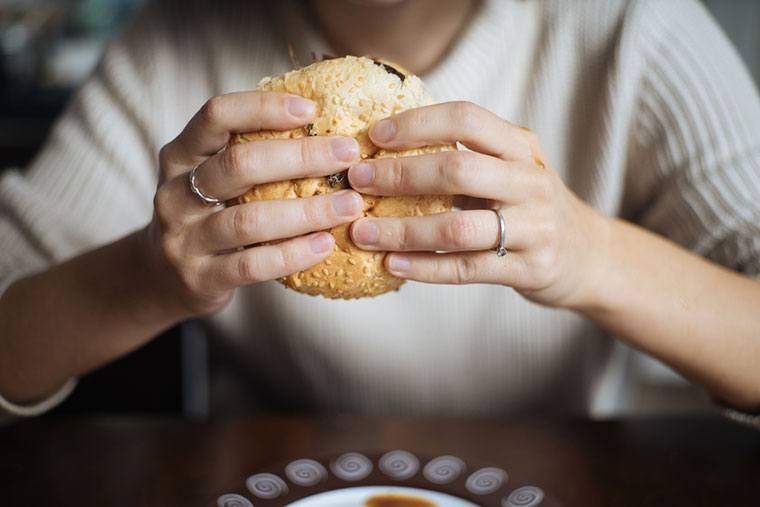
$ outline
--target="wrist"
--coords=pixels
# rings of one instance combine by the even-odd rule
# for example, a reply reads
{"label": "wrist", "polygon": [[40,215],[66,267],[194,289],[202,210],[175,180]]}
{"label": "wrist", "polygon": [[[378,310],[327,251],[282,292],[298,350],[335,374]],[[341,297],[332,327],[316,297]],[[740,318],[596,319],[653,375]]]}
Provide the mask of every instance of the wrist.
{"label": "wrist", "polygon": [[139,287],[140,291],[139,299],[145,303],[141,306],[148,311],[146,317],[172,325],[193,316],[186,307],[179,302],[178,298],[174,297],[171,285],[167,279],[168,269],[153,248],[155,241],[153,237],[154,231],[151,224],[134,233],[130,238],[132,246],[132,278]]}
{"label": "wrist", "polygon": [[566,307],[570,309],[587,315],[609,310],[611,301],[611,295],[614,291],[615,279],[620,273],[620,269],[615,251],[616,237],[619,233],[620,223],[616,218],[609,217],[588,206],[587,232],[584,244],[579,246],[585,253],[584,269],[578,270],[581,275],[573,298]]}

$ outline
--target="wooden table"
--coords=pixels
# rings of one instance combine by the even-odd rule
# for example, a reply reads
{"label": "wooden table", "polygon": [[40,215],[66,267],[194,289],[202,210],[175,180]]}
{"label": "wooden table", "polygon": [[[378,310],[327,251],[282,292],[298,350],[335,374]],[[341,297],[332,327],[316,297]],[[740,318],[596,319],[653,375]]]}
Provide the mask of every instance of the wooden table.
{"label": "wooden table", "polygon": [[723,506],[760,505],[760,433],[716,417],[639,419],[605,422],[582,420],[555,420],[487,421],[342,417],[315,418],[264,417],[205,423],[193,423],[174,419],[110,418],[32,420],[0,429],[0,506],[128,506],[213,505],[216,497],[232,488],[242,489],[246,477],[284,460],[350,451],[406,449],[424,456],[451,454],[488,463],[507,469],[511,481],[536,484],[565,506],[649,506],[658,505]]}

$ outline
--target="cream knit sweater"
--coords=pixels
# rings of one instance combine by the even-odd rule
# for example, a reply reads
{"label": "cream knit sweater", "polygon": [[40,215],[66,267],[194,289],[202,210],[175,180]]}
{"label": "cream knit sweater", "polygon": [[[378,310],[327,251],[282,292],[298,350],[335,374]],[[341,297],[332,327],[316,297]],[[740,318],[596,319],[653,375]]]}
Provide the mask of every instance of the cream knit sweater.
{"label": "cream knit sweater", "polygon": [[[550,160],[573,191],[603,213],[628,218],[722,264],[756,277],[760,272],[760,100],[751,79],[726,38],[696,0],[487,0],[451,52],[424,80],[437,101],[471,100],[514,122],[532,127],[540,136]],[[501,286],[438,286],[410,283],[397,292],[370,300],[332,301],[296,294],[273,282],[241,289],[228,309],[205,321],[211,336],[211,407],[218,412],[245,411],[264,402],[281,406],[357,412],[492,415],[515,413],[603,413],[613,409],[626,382],[623,370],[610,367],[617,345],[591,323],[574,313],[539,307]],[[5,171],[0,182],[0,284],[110,241],[145,225],[151,216],[159,148],[174,137],[209,96],[253,88],[261,77],[288,71],[287,41],[295,44],[301,61],[310,62],[309,51],[331,53],[296,4],[283,7],[283,2],[168,0],[151,3],[126,34],[111,44],[94,77],[79,91],[36,160],[25,170]],[[0,404],[15,414],[35,414],[52,406],[70,391],[72,383],[35,408]]]}

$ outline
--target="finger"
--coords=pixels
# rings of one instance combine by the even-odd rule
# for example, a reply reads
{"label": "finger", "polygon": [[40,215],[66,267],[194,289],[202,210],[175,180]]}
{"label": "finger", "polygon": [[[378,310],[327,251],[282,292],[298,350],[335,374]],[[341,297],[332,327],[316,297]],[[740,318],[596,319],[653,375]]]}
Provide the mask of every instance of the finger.
{"label": "finger", "polygon": [[233,145],[224,151],[210,158],[199,167],[196,174],[198,187],[206,194],[224,200],[239,196],[255,185],[268,182],[298,178],[328,175],[346,169],[350,164],[359,160],[359,147],[355,139],[348,137],[323,137],[319,136],[284,140],[265,140]]}
{"label": "finger", "polygon": [[204,105],[193,117],[179,135],[162,149],[161,154],[162,167],[169,177],[188,170],[225,147],[232,133],[245,132],[252,132],[264,129],[271,130],[286,130],[305,125],[316,113],[316,105],[311,101],[295,95],[283,93],[251,91],[232,93],[211,98]]}
{"label": "finger", "polygon": [[292,239],[273,245],[260,246],[211,258],[210,263],[204,275],[211,286],[221,289],[227,289],[279,278],[308,268],[322,261],[332,252],[334,245],[334,239],[332,235],[326,232],[321,232]]}
{"label": "finger", "polygon": [[[473,251],[495,249],[499,239],[499,227],[497,215],[491,210],[475,210],[442,213],[426,216],[400,217],[363,218],[353,223],[350,230],[352,239],[356,245],[365,250],[394,251]],[[529,210],[518,207],[502,210],[506,225],[505,248],[512,250],[518,250],[528,247],[532,243],[533,221],[528,214]]]}
{"label": "finger", "polygon": [[515,287],[521,286],[526,271],[524,262],[518,253],[508,252],[504,257],[499,257],[493,252],[479,252],[453,253],[438,254],[434,253],[407,253],[403,254],[393,253],[386,256],[385,265],[389,272],[401,278],[430,283],[443,284],[497,283]]}
{"label": "finger", "polygon": [[506,160],[531,160],[540,153],[536,136],[528,130],[511,124],[488,110],[469,102],[449,102],[408,110],[376,123],[372,126],[369,133],[372,141],[379,146],[396,151],[425,146],[460,142],[472,150],[487,154]]}
{"label": "finger", "polygon": [[378,159],[362,162],[350,168],[348,173],[349,181],[352,187],[364,193],[376,195],[430,195],[434,194],[461,195],[503,201],[511,203],[523,200],[532,187],[540,184],[541,173],[524,162],[507,162],[491,156],[465,151],[450,151],[439,153],[407,157]]}
{"label": "finger", "polygon": [[352,221],[361,216],[363,208],[363,198],[356,192],[345,190],[325,195],[299,199],[257,201],[231,207],[207,217],[201,225],[198,237],[200,252],[217,252],[262,242],[299,236],[310,232],[323,230]]}
{"label": "finger", "polygon": [[207,215],[216,213],[222,210],[222,206],[212,206],[204,203],[191,191],[189,179],[187,174],[180,174],[159,186],[154,198],[154,209],[161,216],[165,217],[165,221],[172,221],[178,225],[193,222]]}

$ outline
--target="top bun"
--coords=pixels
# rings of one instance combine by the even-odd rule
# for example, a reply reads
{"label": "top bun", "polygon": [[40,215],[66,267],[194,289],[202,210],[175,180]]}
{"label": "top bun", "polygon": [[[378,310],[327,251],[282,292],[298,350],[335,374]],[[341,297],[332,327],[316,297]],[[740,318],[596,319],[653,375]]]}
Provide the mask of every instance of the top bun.
{"label": "top bun", "polygon": [[[264,131],[234,135],[230,143],[235,144],[264,139],[291,139],[314,135],[339,135],[353,137],[359,142],[361,159],[408,156],[456,149],[453,145],[434,146],[398,152],[379,149],[369,140],[368,129],[374,122],[400,112],[433,103],[419,78],[393,63],[364,57],[347,56],[320,61],[277,77],[265,77],[258,85],[257,90],[293,93],[315,101],[317,105],[317,114],[313,122],[305,127],[286,131]],[[404,282],[386,271],[383,264],[385,253],[364,251],[355,246],[349,237],[349,224],[330,229],[336,240],[334,251],[325,261],[306,270],[286,276],[279,280],[288,287],[307,294],[346,299],[375,296],[398,288]],[[260,200],[296,198],[330,193],[349,187],[344,172],[330,177],[306,178],[257,185],[233,203],[243,203]],[[387,197],[364,195],[364,216],[416,216],[451,210],[452,196],[399,196]]]}

